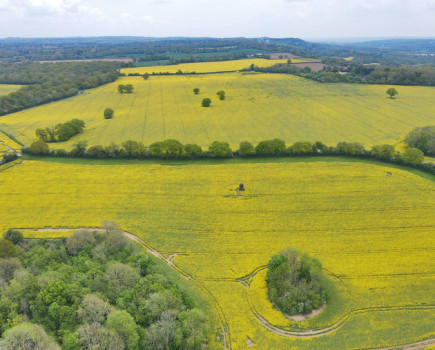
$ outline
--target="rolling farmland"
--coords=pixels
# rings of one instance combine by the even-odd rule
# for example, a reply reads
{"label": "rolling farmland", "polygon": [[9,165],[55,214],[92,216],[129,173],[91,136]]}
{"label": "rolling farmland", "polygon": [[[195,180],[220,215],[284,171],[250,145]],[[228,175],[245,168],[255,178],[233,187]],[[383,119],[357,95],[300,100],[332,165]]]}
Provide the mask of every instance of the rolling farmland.
{"label": "rolling farmland", "polygon": [[[304,161],[263,163],[245,161],[209,164],[182,162],[166,162],[159,164],[122,162],[116,163],[81,161],[26,161],[0,172],[0,211],[2,215],[0,228],[3,232],[10,227],[29,229],[48,228],[46,233],[54,237],[56,228],[63,227],[69,229],[80,227],[98,227],[103,219],[115,220],[125,230],[138,236],[174,263],[176,268],[187,275],[211,295],[217,313],[226,329],[226,348],[244,349],[250,340],[260,348],[289,349],[374,348],[415,342],[434,336],[435,240],[435,224],[433,216],[435,209],[434,182],[403,170],[370,164],[318,160],[309,162]],[[326,308],[318,317],[299,323],[286,319],[270,305],[266,297],[263,267],[272,255],[289,246],[305,251],[322,262],[330,287],[334,292]],[[247,190],[239,199],[234,190],[241,181]],[[215,340],[214,347],[222,348],[223,344]],[[37,237],[40,232],[33,231],[28,234]]]}
{"label": "rolling farmland", "polygon": [[[64,143],[51,144],[51,147],[70,149],[78,140],[87,140],[89,145],[119,143],[131,139],[147,144],[170,138],[178,139],[183,143],[196,143],[205,148],[214,140],[225,141],[235,148],[244,140],[254,143],[270,138],[281,138],[289,144],[298,141],[320,141],[333,146],[339,141],[360,142],[367,146],[384,143],[397,144],[414,127],[433,124],[435,116],[435,87],[398,86],[399,96],[392,101],[385,94],[386,86],[353,84],[322,84],[290,75],[225,73],[221,74],[178,76],[152,76],[147,82],[141,77],[124,77],[113,83],[85,92],[78,96],[15,113],[0,118],[0,129],[8,133],[12,132],[17,139],[28,145],[35,139],[35,130],[77,118],[82,119],[87,123],[85,132]],[[121,84],[133,84],[136,90],[131,94],[119,94],[116,87]],[[115,117],[110,120],[103,120],[103,112],[106,107],[115,109]],[[201,108],[201,101],[206,96],[213,100],[210,108]],[[220,102],[216,95],[217,90],[226,90],[226,99]],[[201,90],[199,95],[194,95],[192,90],[197,87]]]}

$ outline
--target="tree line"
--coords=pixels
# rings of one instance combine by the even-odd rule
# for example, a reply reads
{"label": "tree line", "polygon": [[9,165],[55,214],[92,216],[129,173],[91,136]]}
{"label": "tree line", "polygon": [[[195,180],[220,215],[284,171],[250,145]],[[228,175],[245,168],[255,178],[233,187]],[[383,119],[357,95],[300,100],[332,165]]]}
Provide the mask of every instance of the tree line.
{"label": "tree line", "polygon": [[114,159],[118,158],[137,159],[157,158],[164,159],[222,159],[236,157],[248,158],[253,157],[282,157],[305,156],[347,156],[378,160],[391,163],[410,166],[435,174],[435,163],[424,163],[424,154],[419,148],[409,147],[402,153],[396,151],[394,146],[386,144],[373,146],[370,150],[365,148],[361,143],[340,142],[335,146],[328,146],[319,141],[314,142],[300,141],[287,146],[282,139],[274,139],[261,141],[255,146],[251,143],[246,141],[240,142],[238,150],[233,150],[227,142],[215,141],[211,143],[207,150],[196,144],[182,144],[179,140],[172,139],[156,142],[148,146],[139,141],[129,140],[119,145],[113,142],[109,146],[96,145],[88,147],[86,140],[77,142],[69,152],[62,149],[50,149],[47,143],[42,140],[35,141],[29,147],[22,147],[22,154],[57,157],[75,157],[101,159]]}
{"label": "tree line", "polygon": [[11,93],[5,96],[0,96],[0,115],[3,115],[21,110],[27,108],[77,95],[82,90],[98,87],[98,86],[115,81],[121,74],[117,71],[123,64],[110,62],[55,63],[57,64],[47,63],[43,64],[35,62],[24,62],[20,63],[0,63],[0,83],[5,84],[14,84],[25,85],[17,91]]}
{"label": "tree line", "polygon": [[399,67],[387,66],[378,66],[374,65],[368,66],[355,63],[351,64],[347,61],[343,59],[328,59],[322,60],[326,65],[322,71],[312,73],[310,67],[299,68],[290,64],[279,64],[269,67],[260,67],[253,65],[243,70],[248,71],[254,71],[268,73],[292,74],[323,83],[350,83],[373,84],[404,85],[435,86],[435,67],[425,67],[403,66]]}
{"label": "tree line", "polygon": [[21,231],[9,229],[0,240],[0,349],[61,349],[71,350],[88,349],[144,350],[149,349],[202,349],[207,339],[209,328],[207,316],[187,290],[162,273],[158,263],[138,245],[127,239],[115,223],[106,220],[101,231],[79,230],[67,238],[51,240],[24,240]]}

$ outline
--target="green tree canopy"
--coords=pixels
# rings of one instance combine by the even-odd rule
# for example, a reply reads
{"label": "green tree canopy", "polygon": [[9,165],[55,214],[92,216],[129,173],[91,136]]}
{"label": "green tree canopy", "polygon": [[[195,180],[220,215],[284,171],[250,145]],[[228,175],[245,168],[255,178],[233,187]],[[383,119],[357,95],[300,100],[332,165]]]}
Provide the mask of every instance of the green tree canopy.
{"label": "green tree canopy", "polygon": [[209,152],[212,157],[219,158],[227,158],[232,157],[232,153],[233,153],[228,143],[224,142],[214,141],[209,147]]}
{"label": "green tree canopy", "polygon": [[211,103],[211,99],[209,98],[204,98],[202,101],[202,107],[210,107]]}
{"label": "green tree canopy", "polygon": [[396,89],[394,88],[390,88],[386,90],[386,92],[390,97],[391,99],[395,98],[393,97],[399,94],[398,93]]}
{"label": "green tree canopy", "polygon": [[114,114],[114,110],[113,109],[108,107],[108,108],[105,109],[103,114],[105,119],[109,119],[113,118]]}
{"label": "green tree canopy", "polygon": [[416,148],[407,148],[402,155],[402,159],[405,164],[416,165],[421,164],[424,160],[424,155],[422,151]]}
{"label": "green tree canopy", "polygon": [[247,157],[255,155],[256,153],[254,146],[249,142],[245,141],[242,141],[239,146],[239,155],[242,157]]}

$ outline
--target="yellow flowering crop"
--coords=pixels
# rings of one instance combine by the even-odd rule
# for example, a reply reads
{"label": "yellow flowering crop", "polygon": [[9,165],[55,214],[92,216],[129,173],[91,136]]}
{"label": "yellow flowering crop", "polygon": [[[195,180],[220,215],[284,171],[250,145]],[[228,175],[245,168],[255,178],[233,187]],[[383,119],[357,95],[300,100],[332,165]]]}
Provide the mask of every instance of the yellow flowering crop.
{"label": "yellow flowering crop", "polygon": [[[105,165],[99,162],[60,163],[53,161],[27,161],[0,172],[0,232],[13,228],[23,229],[97,227],[106,219],[118,222],[123,229],[135,234],[162,253],[193,280],[214,303],[216,313],[228,327],[227,342],[234,349],[246,349],[249,339],[260,349],[334,349],[369,348],[410,343],[433,336],[435,327],[435,277],[435,218],[435,183],[406,171],[371,164],[321,161],[258,163],[254,161],[235,163],[217,162],[211,165],[183,162],[164,162],[160,165],[141,162]],[[324,311],[316,317],[299,323],[285,319],[268,301],[262,267],[267,263],[272,255],[288,247],[293,247],[319,259],[334,293]],[[302,334],[296,338],[292,332],[310,332],[310,328],[323,333],[315,337]],[[247,190],[239,198],[234,191],[242,182]],[[287,333],[279,335],[269,331],[277,327]],[[217,340],[213,347],[222,348],[222,343]],[[260,324],[263,318],[269,325]],[[54,233],[47,232],[50,239]]]}
{"label": "yellow flowering crop", "polygon": [[21,85],[5,84],[0,84],[0,96],[8,95],[10,93],[14,92],[18,90],[22,87]]}
{"label": "yellow flowering crop", "polygon": [[[143,142],[148,145],[154,142],[172,138],[180,140],[183,144],[196,143],[206,149],[215,140],[228,142],[235,149],[245,140],[255,144],[262,140],[281,138],[289,145],[297,141],[321,141],[329,145],[335,145],[338,141],[360,142],[369,147],[374,144],[397,143],[410,131],[416,127],[432,124],[435,117],[435,87],[397,86],[400,96],[393,100],[385,97],[385,86],[356,84],[323,84],[290,75],[272,74],[244,75],[240,73],[220,74],[183,76],[152,76],[146,81],[141,77],[124,77],[113,83],[89,90],[78,96],[0,117],[0,130],[13,133],[16,138],[28,146],[36,138],[34,130],[78,118],[83,119],[86,123],[85,131],[67,142],[53,143],[49,147],[69,149],[78,141],[87,140],[89,145],[109,145],[112,141],[119,144],[130,139]],[[131,84],[136,88],[132,94],[121,94],[117,92],[117,84]],[[103,113],[106,106],[115,110],[114,119],[104,120]],[[204,96],[212,99],[211,107],[205,108],[200,106]],[[217,90],[225,90],[226,100],[220,101],[216,95]],[[193,93],[194,87],[200,89],[198,96]]]}

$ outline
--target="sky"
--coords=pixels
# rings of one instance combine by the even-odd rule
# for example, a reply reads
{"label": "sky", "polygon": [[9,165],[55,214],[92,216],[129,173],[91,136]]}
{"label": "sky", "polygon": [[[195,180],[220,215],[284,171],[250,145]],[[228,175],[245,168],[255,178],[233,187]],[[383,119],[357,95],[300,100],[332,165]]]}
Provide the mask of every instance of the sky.
{"label": "sky", "polygon": [[121,0],[0,0],[0,38],[9,37],[60,37],[83,36],[141,36],[164,37],[170,36],[209,37],[278,37],[317,38],[340,38],[415,37],[435,37],[435,0]]}

